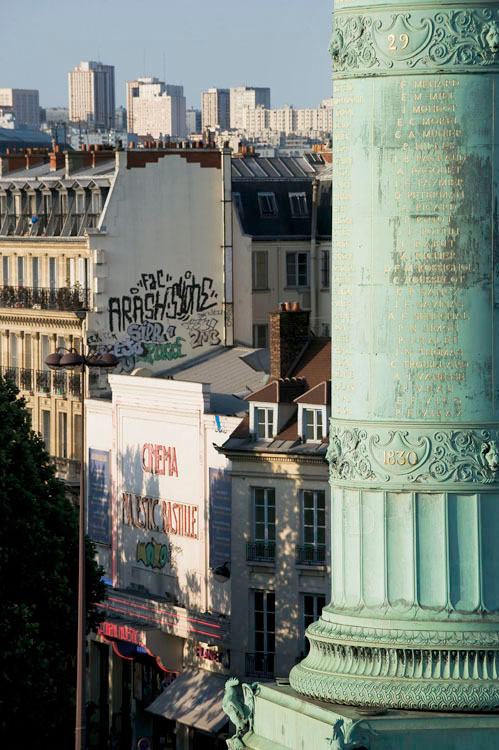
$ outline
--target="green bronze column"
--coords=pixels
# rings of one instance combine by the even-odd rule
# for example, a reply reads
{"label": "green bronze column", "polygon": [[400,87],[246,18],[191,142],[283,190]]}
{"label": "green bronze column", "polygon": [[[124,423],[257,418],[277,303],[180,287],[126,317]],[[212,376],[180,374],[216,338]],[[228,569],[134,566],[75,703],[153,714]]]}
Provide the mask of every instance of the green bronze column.
{"label": "green bronze column", "polygon": [[499,3],[374,2],[367,6],[358,0],[336,0],[331,50],[334,74],[332,309],[332,412],[329,457],[332,492],[332,594],[320,620],[309,628],[310,654],[291,672],[291,685],[300,693],[334,703],[451,711],[481,711],[499,708],[499,256],[497,216],[499,63]]}

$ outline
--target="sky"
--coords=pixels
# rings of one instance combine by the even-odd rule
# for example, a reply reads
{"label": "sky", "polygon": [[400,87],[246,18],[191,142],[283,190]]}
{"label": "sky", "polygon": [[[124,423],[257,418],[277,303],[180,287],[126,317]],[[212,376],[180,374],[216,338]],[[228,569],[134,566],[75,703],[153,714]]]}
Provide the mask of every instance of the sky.
{"label": "sky", "polygon": [[155,3],[126,0],[87,0],[83,3],[72,0],[16,0],[2,5],[2,42],[0,46],[0,87],[31,88],[40,90],[40,106],[68,106],[67,73],[83,60],[97,60],[115,66],[116,105],[126,105],[125,82],[142,75],[154,75],[169,83],[183,85],[188,107],[200,108],[202,91],[214,86],[227,88],[239,85],[271,87],[271,107],[276,108],[288,104],[298,107],[316,107],[322,99],[331,96],[331,66],[328,51],[333,0],[262,0],[161,0]]}

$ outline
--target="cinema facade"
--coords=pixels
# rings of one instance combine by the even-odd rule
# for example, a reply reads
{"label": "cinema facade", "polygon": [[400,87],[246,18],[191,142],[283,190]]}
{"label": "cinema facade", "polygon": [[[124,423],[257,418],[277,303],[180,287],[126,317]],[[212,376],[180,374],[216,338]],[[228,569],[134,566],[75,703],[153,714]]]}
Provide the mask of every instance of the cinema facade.
{"label": "cinema facade", "polygon": [[112,394],[111,400],[96,399],[87,401],[87,505],[88,533],[97,545],[99,563],[104,567],[109,595],[104,603],[105,619],[89,643],[88,712],[88,747],[99,748],[110,740],[113,748],[147,747],[189,750],[195,748],[217,750],[223,746],[227,718],[220,709],[225,677],[230,672],[230,583],[224,575],[224,564],[231,558],[230,519],[231,493],[228,460],[213,447],[222,444],[241,419],[214,414],[210,407],[210,385],[156,378],[114,375],[109,378]]}

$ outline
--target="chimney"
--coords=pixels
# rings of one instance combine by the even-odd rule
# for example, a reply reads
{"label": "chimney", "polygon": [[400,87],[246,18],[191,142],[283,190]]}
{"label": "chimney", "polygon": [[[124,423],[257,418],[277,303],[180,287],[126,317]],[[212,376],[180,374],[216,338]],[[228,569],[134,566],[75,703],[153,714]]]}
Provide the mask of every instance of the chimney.
{"label": "chimney", "polygon": [[53,151],[49,154],[50,160],[50,171],[55,171],[66,165],[65,164],[65,156],[61,149],[60,145],[56,144]]}
{"label": "chimney", "polygon": [[291,368],[299,355],[309,340],[309,330],[310,312],[301,309],[298,303],[282,302],[279,310],[270,314],[270,379],[276,379],[283,378],[288,376]]}

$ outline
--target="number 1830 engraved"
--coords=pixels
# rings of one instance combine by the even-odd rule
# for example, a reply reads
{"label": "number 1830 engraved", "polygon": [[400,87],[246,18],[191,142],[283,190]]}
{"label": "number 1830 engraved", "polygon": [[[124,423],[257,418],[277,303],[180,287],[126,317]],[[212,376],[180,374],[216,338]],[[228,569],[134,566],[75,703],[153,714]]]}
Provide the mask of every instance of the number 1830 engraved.
{"label": "number 1830 engraved", "polygon": [[412,466],[416,466],[419,460],[416,451],[392,450],[385,450],[383,453],[383,461],[384,465],[396,466],[394,465],[403,466],[407,465]]}

